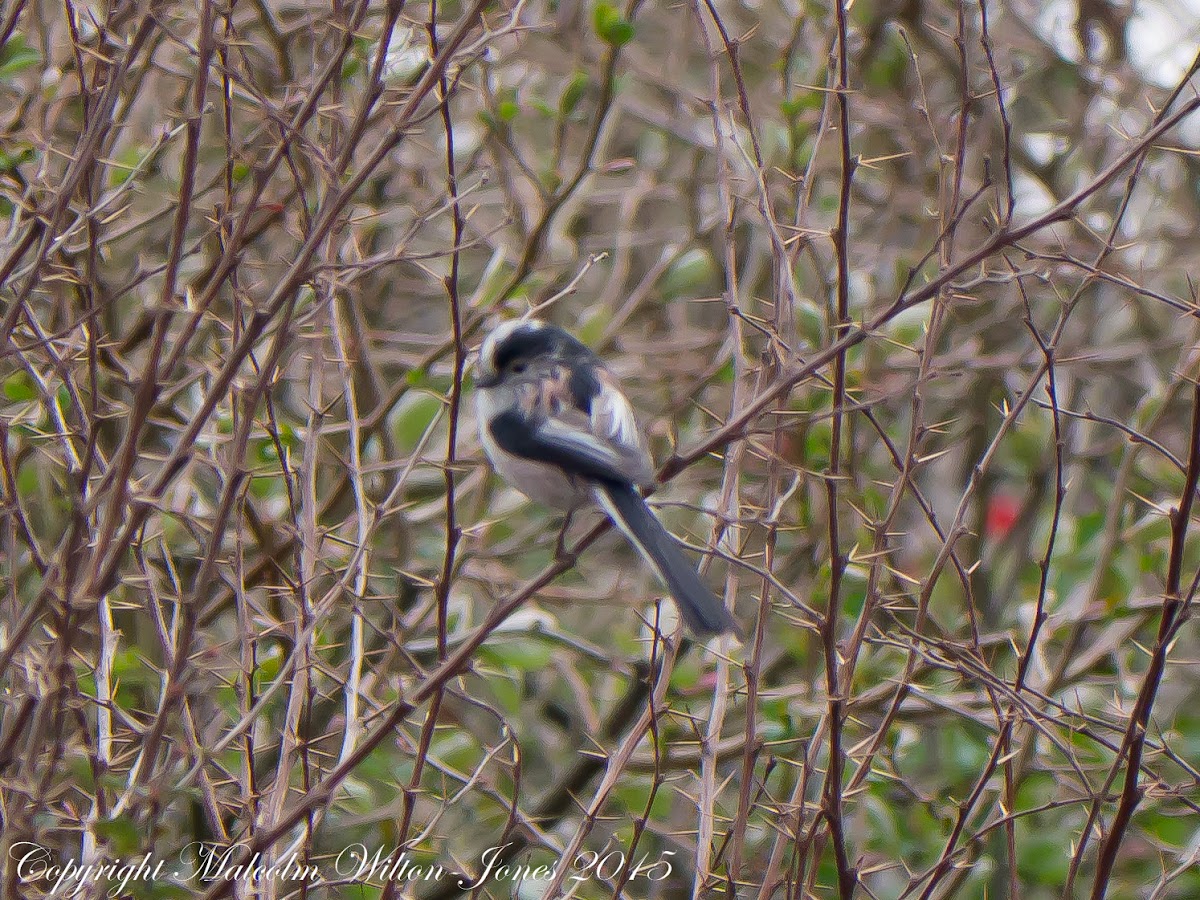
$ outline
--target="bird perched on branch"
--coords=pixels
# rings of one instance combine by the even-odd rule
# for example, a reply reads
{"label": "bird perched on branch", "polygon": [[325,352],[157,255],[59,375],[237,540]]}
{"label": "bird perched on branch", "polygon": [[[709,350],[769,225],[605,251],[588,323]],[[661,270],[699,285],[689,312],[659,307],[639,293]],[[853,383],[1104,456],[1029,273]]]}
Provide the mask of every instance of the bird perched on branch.
{"label": "bird perched on branch", "polygon": [[475,402],[482,444],[495,470],[529,498],[569,513],[594,502],[600,506],[667,587],[687,627],[699,637],[738,631],[732,617],[717,597],[705,586],[677,540],[662,525],[643,498],[639,488],[654,485],[653,465],[629,401],[596,354],[565,330],[537,319],[504,322],[488,335],[480,348],[475,381]]}

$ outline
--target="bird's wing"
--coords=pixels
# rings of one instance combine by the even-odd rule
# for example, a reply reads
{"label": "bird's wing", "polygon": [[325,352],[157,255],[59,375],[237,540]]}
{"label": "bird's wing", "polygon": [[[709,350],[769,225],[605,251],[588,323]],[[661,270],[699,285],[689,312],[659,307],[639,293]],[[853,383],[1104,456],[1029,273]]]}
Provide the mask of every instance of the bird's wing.
{"label": "bird's wing", "polygon": [[555,465],[569,475],[618,484],[633,484],[634,480],[629,471],[628,460],[609,442],[598,438],[589,428],[581,428],[562,419],[532,416],[519,409],[512,408],[494,417],[489,426],[491,435],[502,450],[519,457]]}
{"label": "bird's wing", "polygon": [[[517,403],[491,421],[490,431],[500,448],[516,456],[556,465],[569,475],[615,483],[639,486],[654,482],[652,462],[642,442],[630,405],[607,373],[599,369],[585,399],[572,386],[568,369],[556,363],[547,369],[532,370],[516,384]],[[581,402],[586,399],[588,409],[581,408]]]}
{"label": "bird's wing", "polygon": [[598,373],[599,389],[591,399],[589,426],[593,433],[606,440],[619,449],[625,459],[631,482],[640,486],[654,483],[653,462],[645,446],[630,403],[606,370],[600,369]]}

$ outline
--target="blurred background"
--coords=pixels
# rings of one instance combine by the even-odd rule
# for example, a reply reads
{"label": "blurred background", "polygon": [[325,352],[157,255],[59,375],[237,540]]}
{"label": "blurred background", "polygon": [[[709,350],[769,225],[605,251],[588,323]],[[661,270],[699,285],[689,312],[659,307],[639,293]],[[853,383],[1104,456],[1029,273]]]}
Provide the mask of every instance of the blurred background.
{"label": "blurred background", "polygon": [[[198,840],[318,866],[325,878],[302,896],[466,897],[455,875],[416,881],[355,872],[353,846],[477,878],[486,861],[556,870],[520,883],[493,876],[475,896],[680,897],[1194,897],[1200,894],[1200,719],[1191,608],[1200,554],[1188,527],[1200,464],[1194,283],[1200,135],[1195,86],[1200,9],[1194,2],[724,2],[385,2],[4,0],[0,7],[0,680],[0,809],[7,894],[45,895],[53,878],[22,879],[13,849],[32,841],[60,862],[195,857]],[[470,402],[470,355],[489,326],[532,310],[574,332],[608,361],[634,402],[665,480],[652,502],[742,623],[744,644],[679,647],[671,602],[622,541],[582,514],[568,532],[578,563],[554,558],[559,518],[503,485],[484,464]],[[205,882],[164,876],[129,888],[133,896],[298,896],[299,881]]]}

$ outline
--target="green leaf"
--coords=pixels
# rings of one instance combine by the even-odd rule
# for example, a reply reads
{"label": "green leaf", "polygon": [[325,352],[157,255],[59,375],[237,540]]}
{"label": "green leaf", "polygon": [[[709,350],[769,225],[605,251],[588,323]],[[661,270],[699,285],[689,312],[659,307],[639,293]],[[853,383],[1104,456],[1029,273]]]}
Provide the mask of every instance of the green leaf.
{"label": "green leaf", "polygon": [[926,330],[930,314],[930,310],[927,305],[918,305],[904,310],[893,317],[885,327],[890,336],[897,342],[909,347],[916,346],[921,340]]}
{"label": "green leaf", "polygon": [[9,400],[15,402],[26,402],[37,398],[37,392],[30,378],[26,372],[22,371],[11,375],[4,381],[3,390],[5,397]]}
{"label": "green leaf", "polygon": [[783,100],[780,104],[780,111],[786,118],[792,118],[807,110],[819,109],[824,102],[821,92],[810,91],[788,99]]}
{"label": "green leaf", "polygon": [[401,402],[395,422],[394,435],[401,450],[408,452],[415,450],[422,437],[435,419],[441,412],[443,405],[441,398],[433,394],[424,392],[413,392]]}
{"label": "green leaf", "polygon": [[589,312],[587,319],[576,328],[576,336],[587,346],[594,347],[599,343],[612,318],[610,313],[606,310],[597,308]]}
{"label": "green leaf", "polygon": [[138,848],[140,840],[140,831],[131,818],[121,817],[116,819],[102,820],[95,824],[96,833],[98,838],[109,845],[115,856],[123,856],[130,855]]}
{"label": "green leaf", "polygon": [[499,103],[497,109],[497,113],[500,120],[506,122],[510,122],[515,119],[520,110],[519,104],[513,100],[506,100]]}
{"label": "green leaf", "polygon": [[655,792],[652,801],[650,795],[652,783],[648,778],[634,778],[625,781],[614,788],[613,797],[630,816],[639,816],[644,813],[649,802],[651,820],[660,817],[665,818],[669,813],[673,799],[671,791],[660,788]]}
{"label": "green leaf", "polygon": [[1172,847],[1182,847],[1186,846],[1195,829],[1195,823],[1187,816],[1173,815],[1158,811],[1154,811],[1145,816],[1145,829],[1162,844]]}
{"label": "green leaf", "polygon": [[271,464],[277,462],[279,458],[278,448],[274,441],[266,437],[255,442],[255,458],[258,463],[265,464]]}
{"label": "green leaf", "polygon": [[596,5],[593,16],[596,32],[605,42],[614,47],[621,47],[633,39],[635,32],[633,24],[622,17],[616,7],[609,3],[601,2]]}
{"label": "green leaf", "polygon": [[596,32],[603,37],[606,30],[610,28],[615,23],[620,21],[621,17],[619,12],[612,4],[605,2],[598,2],[594,8],[593,13],[593,20]]}
{"label": "green leaf", "polygon": [[909,55],[907,47],[898,32],[890,32],[882,47],[870,65],[866,69],[865,80],[868,85],[877,89],[899,88],[903,86],[905,74],[909,63]]}
{"label": "green leaf", "polygon": [[[433,747],[438,759],[462,771],[471,771],[479,765],[482,758],[477,745],[460,732],[450,732],[435,739]],[[386,784],[390,774],[385,771],[373,780],[379,784]],[[390,761],[388,766],[395,766]]]}
{"label": "green leaf", "polygon": [[803,296],[799,296],[796,303],[795,312],[798,334],[811,346],[818,346],[824,341],[825,323],[824,314],[818,305],[812,300]]}
{"label": "green leaf", "polygon": [[278,652],[271,652],[262,656],[258,661],[258,667],[254,674],[254,680],[257,690],[261,691],[267,689],[277,678],[282,666],[282,660]]}
{"label": "green leaf", "polygon": [[1077,534],[1079,547],[1084,547],[1091,543],[1093,539],[1098,537],[1104,530],[1104,524],[1105,510],[1097,510],[1092,512],[1087,512],[1079,517],[1079,528]]}
{"label": "green leaf", "polygon": [[[520,688],[512,677],[489,678],[489,685],[497,702],[503,711],[509,713],[514,713],[520,710],[522,706],[522,698]],[[483,655],[481,650],[481,659]]]}
{"label": "green leaf", "polygon": [[21,72],[40,65],[42,60],[40,53],[35,49],[26,45],[23,34],[14,34],[0,49],[0,81],[9,80]]}
{"label": "green leaf", "polygon": [[297,450],[301,448],[302,444],[301,440],[294,427],[286,421],[279,423],[277,434],[280,444],[285,447],[292,450]]}
{"label": "green leaf", "polygon": [[1018,825],[1017,865],[1020,876],[1027,882],[1054,887],[1062,885],[1068,872],[1071,856],[1060,837],[1050,829],[1037,830],[1032,823],[1022,820]]}
{"label": "green leaf", "polygon": [[126,183],[137,169],[142,160],[143,156],[141,149],[136,147],[127,147],[120,151],[110,165],[108,176],[109,187],[116,187]]}
{"label": "green leaf", "polygon": [[565,119],[574,113],[590,82],[587,74],[581,71],[577,71],[570,82],[564,90],[559,103],[559,115]]}
{"label": "green leaf", "polygon": [[371,47],[370,42],[363,38],[356,38],[351,53],[344,59],[341,71],[341,77],[343,81],[348,81],[365,69]]}
{"label": "green leaf", "polygon": [[0,174],[6,174],[12,172],[24,163],[36,157],[36,152],[30,144],[11,144],[8,148],[0,148]]}
{"label": "green leaf", "polygon": [[620,47],[630,42],[635,35],[635,30],[633,24],[624,20],[613,25],[604,35],[605,40],[614,47]]}
{"label": "green leaf", "polygon": [[711,292],[718,289],[718,268],[710,253],[702,248],[692,248],[684,253],[673,262],[663,276],[662,289],[664,296],[668,299],[673,299],[688,295],[693,295],[704,290]]}
{"label": "green leaf", "polygon": [[670,690],[677,692],[684,692],[694,689],[697,685],[703,672],[700,665],[694,657],[690,656],[678,660],[671,674],[670,681]]}
{"label": "green leaf", "polygon": [[500,667],[522,673],[538,671],[549,665],[552,653],[549,645],[535,638],[517,638],[513,640],[489,644],[480,650],[481,657],[487,658]]}
{"label": "green leaf", "polygon": [[886,794],[887,785],[873,784],[866,798],[865,810],[869,826],[866,831],[867,846],[877,852],[883,852],[896,859],[901,856],[902,841],[901,836],[906,829],[899,823],[896,806]]}
{"label": "green leaf", "polygon": [[21,466],[17,475],[17,483],[18,495],[25,499],[31,498],[37,491],[40,482],[39,475],[35,466],[30,464]]}
{"label": "green leaf", "polygon": [[[794,150],[792,163],[794,171],[802,171],[807,167],[812,158],[815,151],[815,138],[804,129],[798,127],[796,136],[796,146]],[[806,132],[801,135],[801,131]]]}

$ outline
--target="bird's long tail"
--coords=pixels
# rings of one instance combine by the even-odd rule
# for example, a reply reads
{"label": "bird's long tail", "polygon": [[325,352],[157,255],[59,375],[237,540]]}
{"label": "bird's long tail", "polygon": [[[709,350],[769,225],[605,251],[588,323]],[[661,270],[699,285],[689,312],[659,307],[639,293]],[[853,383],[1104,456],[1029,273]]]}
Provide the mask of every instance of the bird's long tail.
{"label": "bird's long tail", "polygon": [[738,631],[735,621],[718,598],[706,587],[676,539],[666,530],[634,487],[622,484],[602,484],[595,487],[596,499],[655,572],[672,595],[688,628],[699,637]]}

